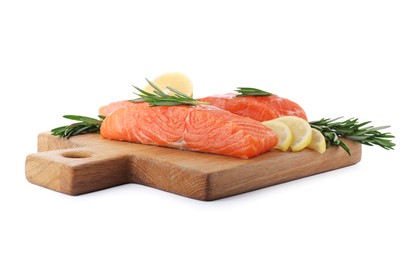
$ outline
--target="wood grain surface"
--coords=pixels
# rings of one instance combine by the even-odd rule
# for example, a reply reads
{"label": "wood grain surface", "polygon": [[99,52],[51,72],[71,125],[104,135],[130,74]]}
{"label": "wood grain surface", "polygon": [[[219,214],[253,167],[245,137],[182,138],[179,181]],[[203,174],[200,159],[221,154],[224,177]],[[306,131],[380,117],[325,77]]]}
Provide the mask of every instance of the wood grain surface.
{"label": "wood grain surface", "polygon": [[87,134],[64,139],[52,136],[48,133],[41,133],[38,138],[38,153],[28,155],[26,161],[26,176],[29,182],[50,189],[70,195],[77,195],[128,183],[137,183],[199,200],[214,200],[297,179],[351,165],[361,161],[361,144],[347,140],[343,140],[350,148],[352,156],[348,155],[345,151],[337,147],[331,147],[323,154],[319,154],[311,150],[306,149],[300,152],[281,152],[274,150],[247,160],[225,156],[186,151],[154,146],[114,141],[104,139],[98,134]]}

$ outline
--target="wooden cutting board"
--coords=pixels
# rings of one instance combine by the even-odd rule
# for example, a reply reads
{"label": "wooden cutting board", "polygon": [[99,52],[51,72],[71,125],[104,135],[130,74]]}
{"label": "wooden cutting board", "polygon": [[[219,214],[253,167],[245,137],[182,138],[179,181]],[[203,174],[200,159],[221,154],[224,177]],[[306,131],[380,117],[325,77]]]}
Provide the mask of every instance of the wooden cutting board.
{"label": "wooden cutting board", "polygon": [[26,161],[26,176],[29,182],[66,194],[77,195],[128,183],[137,183],[199,200],[214,200],[293,180],[351,165],[361,161],[361,144],[347,140],[343,140],[350,148],[352,156],[348,155],[345,151],[337,147],[331,147],[323,155],[307,149],[296,153],[278,151],[274,150],[247,160],[225,156],[184,151],[161,147],[107,140],[102,138],[99,134],[87,134],[64,139],[52,136],[48,133],[41,133],[38,138],[38,153],[28,155]]}

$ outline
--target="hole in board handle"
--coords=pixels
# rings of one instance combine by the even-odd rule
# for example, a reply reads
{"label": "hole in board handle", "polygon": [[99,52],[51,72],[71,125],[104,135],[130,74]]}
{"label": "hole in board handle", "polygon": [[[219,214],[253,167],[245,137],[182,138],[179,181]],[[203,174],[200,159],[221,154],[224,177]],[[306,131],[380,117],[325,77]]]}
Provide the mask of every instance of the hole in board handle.
{"label": "hole in board handle", "polygon": [[74,159],[79,159],[91,157],[91,153],[90,152],[82,151],[73,151],[69,152],[66,152],[61,155],[62,157]]}

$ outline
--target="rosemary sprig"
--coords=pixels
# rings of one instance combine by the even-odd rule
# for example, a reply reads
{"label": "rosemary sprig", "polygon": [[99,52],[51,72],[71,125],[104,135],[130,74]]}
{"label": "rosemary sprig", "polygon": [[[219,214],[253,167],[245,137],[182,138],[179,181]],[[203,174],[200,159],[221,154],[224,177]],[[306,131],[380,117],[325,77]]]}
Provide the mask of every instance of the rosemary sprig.
{"label": "rosemary sprig", "polygon": [[311,126],[321,132],[325,136],[327,147],[330,147],[331,145],[340,146],[350,155],[351,155],[349,148],[347,146],[339,137],[343,137],[370,146],[377,145],[387,150],[394,149],[395,144],[390,139],[395,137],[390,133],[382,133],[378,131],[387,128],[391,126],[382,126],[378,127],[368,126],[366,125],[372,122],[370,121],[359,123],[357,118],[353,118],[342,121],[338,121],[341,117],[332,119],[328,118],[324,118],[318,121],[309,122]]}
{"label": "rosemary sprig", "polygon": [[[59,136],[63,138],[68,138],[72,136],[88,133],[99,133],[102,122],[101,120],[88,117],[84,116],[74,115],[64,115],[63,117],[67,119],[73,120],[78,122],[65,126],[58,127],[51,130],[51,134],[55,136]],[[99,115],[98,117],[101,119],[105,119],[105,116]]]}
{"label": "rosemary sprig", "polygon": [[269,96],[274,94],[258,89],[254,88],[252,88],[238,87],[235,91],[240,94],[237,94],[237,98],[239,96]]}
{"label": "rosemary sprig", "polygon": [[210,104],[206,102],[201,102],[171,87],[166,88],[175,94],[173,95],[169,95],[165,93],[152,82],[146,78],[146,80],[150,85],[150,86],[154,88],[154,93],[150,93],[135,86],[132,86],[141,93],[133,93],[140,97],[130,101],[135,102],[147,102],[151,106],[165,106],[188,105],[192,105],[190,106],[205,104]]}

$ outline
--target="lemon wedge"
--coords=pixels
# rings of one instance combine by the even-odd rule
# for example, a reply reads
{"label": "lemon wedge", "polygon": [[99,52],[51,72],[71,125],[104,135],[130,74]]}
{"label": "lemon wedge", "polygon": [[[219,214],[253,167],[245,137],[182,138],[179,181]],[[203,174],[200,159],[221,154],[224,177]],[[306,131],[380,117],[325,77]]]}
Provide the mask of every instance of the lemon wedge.
{"label": "lemon wedge", "polygon": [[278,143],[274,148],[274,149],[278,149],[282,151],[287,151],[291,144],[293,139],[293,136],[289,128],[285,123],[281,122],[277,122],[274,120],[268,120],[270,121],[265,121],[261,123],[275,132],[276,132],[278,137]]}
{"label": "lemon wedge", "polygon": [[[175,94],[166,87],[170,87],[173,88],[191,97],[193,96],[193,85],[191,81],[185,74],[178,72],[168,72],[170,73],[166,73],[159,76],[153,80],[151,82],[159,88],[166,94],[171,95]],[[144,88],[144,90],[150,93],[153,93],[154,89],[150,84],[147,84]]]}
{"label": "lemon wedge", "polygon": [[312,128],[312,139],[310,143],[307,147],[321,154],[325,152],[326,150],[326,142],[324,137],[322,133],[316,129]]}
{"label": "lemon wedge", "polygon": [[293,139],[290,145],[291,151],[295,152],[299,151],[307,147],[310,143],[312,139],[312,131],[311,127],[307,121],[301,118],[294,116],[284,116],[271,120],[277,122],[281,122],[287,125],[292,133]]}

